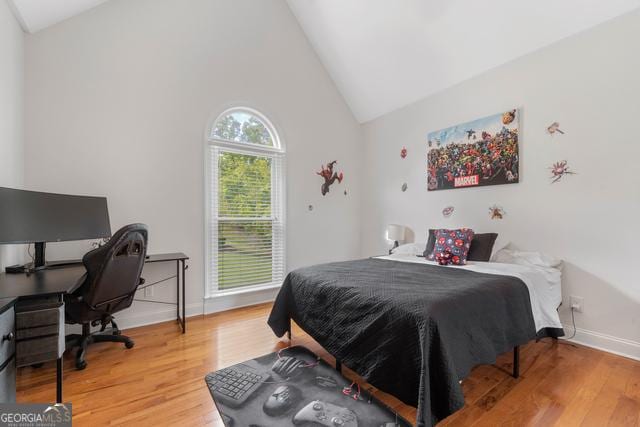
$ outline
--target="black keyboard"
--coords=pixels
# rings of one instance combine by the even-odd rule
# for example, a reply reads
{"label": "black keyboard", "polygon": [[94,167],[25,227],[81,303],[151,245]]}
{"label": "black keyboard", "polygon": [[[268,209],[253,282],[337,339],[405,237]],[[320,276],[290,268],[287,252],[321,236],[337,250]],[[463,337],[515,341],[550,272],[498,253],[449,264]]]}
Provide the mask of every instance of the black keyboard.
{"label": "black keyboard", "polygon": [[256,372],[248,367],[240,367],[242,368],[231,367],[207,375],[205,379],[210,390],[220,402],[231,407],[239,407],[243,405],[260,386],[271,378],[270,374],[265,372],[261,373]]}

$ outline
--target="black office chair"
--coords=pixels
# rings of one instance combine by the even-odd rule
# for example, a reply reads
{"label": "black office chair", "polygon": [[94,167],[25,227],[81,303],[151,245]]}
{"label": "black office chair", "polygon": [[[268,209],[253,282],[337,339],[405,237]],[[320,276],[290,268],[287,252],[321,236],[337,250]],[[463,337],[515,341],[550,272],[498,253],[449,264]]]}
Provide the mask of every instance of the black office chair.
{"label": "black office chair", "polygon": [[[76,368],[80,370],[86,367],[85,357],[88,345],[95,342],[123,342],[127,348],[132,348],[135,344],[129,337],[123,336],[113,318],[113,314],[127,308],[131,305],[138,286],[145,281],[140,277],[144,264],[147,250],[148,234],[147,226],[143,224],[130,224],[117,231],[106,244],[85,254],[82,261],[87,271],[83,278],[83,283],[74,293],[65,296],[65,323],[82,325],[82,334],[71,334],[66,337],[66,349],[78,347],[76,355]],[[100,332],[91,333],[91,326],[101,326]],[[105,329],[110,322],[111,326],[109,331]]]}

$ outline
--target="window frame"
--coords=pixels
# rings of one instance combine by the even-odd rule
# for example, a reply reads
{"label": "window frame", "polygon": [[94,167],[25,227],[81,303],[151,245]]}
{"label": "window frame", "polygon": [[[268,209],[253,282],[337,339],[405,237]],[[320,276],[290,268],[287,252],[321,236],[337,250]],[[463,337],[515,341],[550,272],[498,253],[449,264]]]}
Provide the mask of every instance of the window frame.
{"label": "window frame", "polygon": [[[213,255],[212,238],[213,228],[218,226],[218,220],[213,210],[213,196],[217,194],[217,189],[213,188],[215,174],[217,184],[218,164],[212,164],[213,150],[239,154],[267,157],[272,159],[272,220],[274,224],[278,218],[282,228],[282,262],[283,276],[286,275],[287,268],[286,253],[287,230],[286,223],[286,152],[279,134],[269,119],[258,110],[248,107],[237,106],[225,109],[212,120],[207,128],[204,147],[205,177],[204,190],[205,232],[204,236],[205,256],[205,299],[224,295],[256,291],[280,287],[282,283],[273,283],[243,286],[229,289],[214,289],[211,281],[213,265]],[[253,115],[260,120],[271,134],[273,146],[217,138],[212,135],[214,129],[219,120],[228,115],[237,112]],[[280,203],[274,200],[276,193],[279,197]]]}

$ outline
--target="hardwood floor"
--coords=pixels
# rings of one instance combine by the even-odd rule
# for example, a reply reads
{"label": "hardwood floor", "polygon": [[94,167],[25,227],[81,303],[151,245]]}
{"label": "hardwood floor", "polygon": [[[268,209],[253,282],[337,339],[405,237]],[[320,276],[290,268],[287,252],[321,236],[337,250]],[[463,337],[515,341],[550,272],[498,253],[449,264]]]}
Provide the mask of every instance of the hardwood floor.
{"label": "hardwood floor", "polygon": [[[87,358],[88,366],[85,371],[74,371],[72,355],[65,356],[64,400],[73,403],[74,426],[130,425],[145,426],[177,425],[182,426],[223,426],[203,379],[208,372],[268,353],[288,345],[286,340],[278,341],[265,323],[271,306],[266,304],[208,316],[189,318],[187,335],[180,334],[177,324],[172,322],[127,330],[126,334],[135,339],[136,345],[131,351],[118,344],[104,343],[91,345]],[[467,404],[463,409],[442,422],[440,426],[521,426],[526,425],[549,426],[640,426],[640,362],[583,347],[546,340],[524,346],[521,351],[521,377],[517,380],[510,376],[511,354],[502,355],[495,366],[478,366],[463,384]],[[55,363],[48,363],[42,369],[23,368],[18,371],[18,402],[49,402],[55,400]],[[306,346],[332,363],[333,359],[316,343],[299,329],[294,328],[294,344]],[[375,394],[409,420],[415,420],[415,409],[404,405],[396,399],[381,392]],[[345,369],[346,375],[353,378],[353,373]]]}

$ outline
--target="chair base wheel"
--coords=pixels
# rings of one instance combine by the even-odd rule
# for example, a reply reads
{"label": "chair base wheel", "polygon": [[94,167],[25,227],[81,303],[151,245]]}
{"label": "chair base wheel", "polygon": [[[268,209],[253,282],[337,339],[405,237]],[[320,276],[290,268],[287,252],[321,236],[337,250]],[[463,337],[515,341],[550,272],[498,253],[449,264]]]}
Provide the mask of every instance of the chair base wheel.
{"label": "chair base wheel", "polygon": [[89,323],[83,324],[82,334],[71,334],[66,336],[66,349],[69,350],[77,348],[77,352],[75,355],[75,365],[77,370],[82,370],[86,368],[87,364],[85,358],[88,350],[92,344],[106,342],[125,344],[123,345],[128,349],[134,348],[134,341],[127,336],[123,335],[113,320],[110,321],[113,325],[112,330],[105,330],[104,328],[97,332],[91,333]]}

